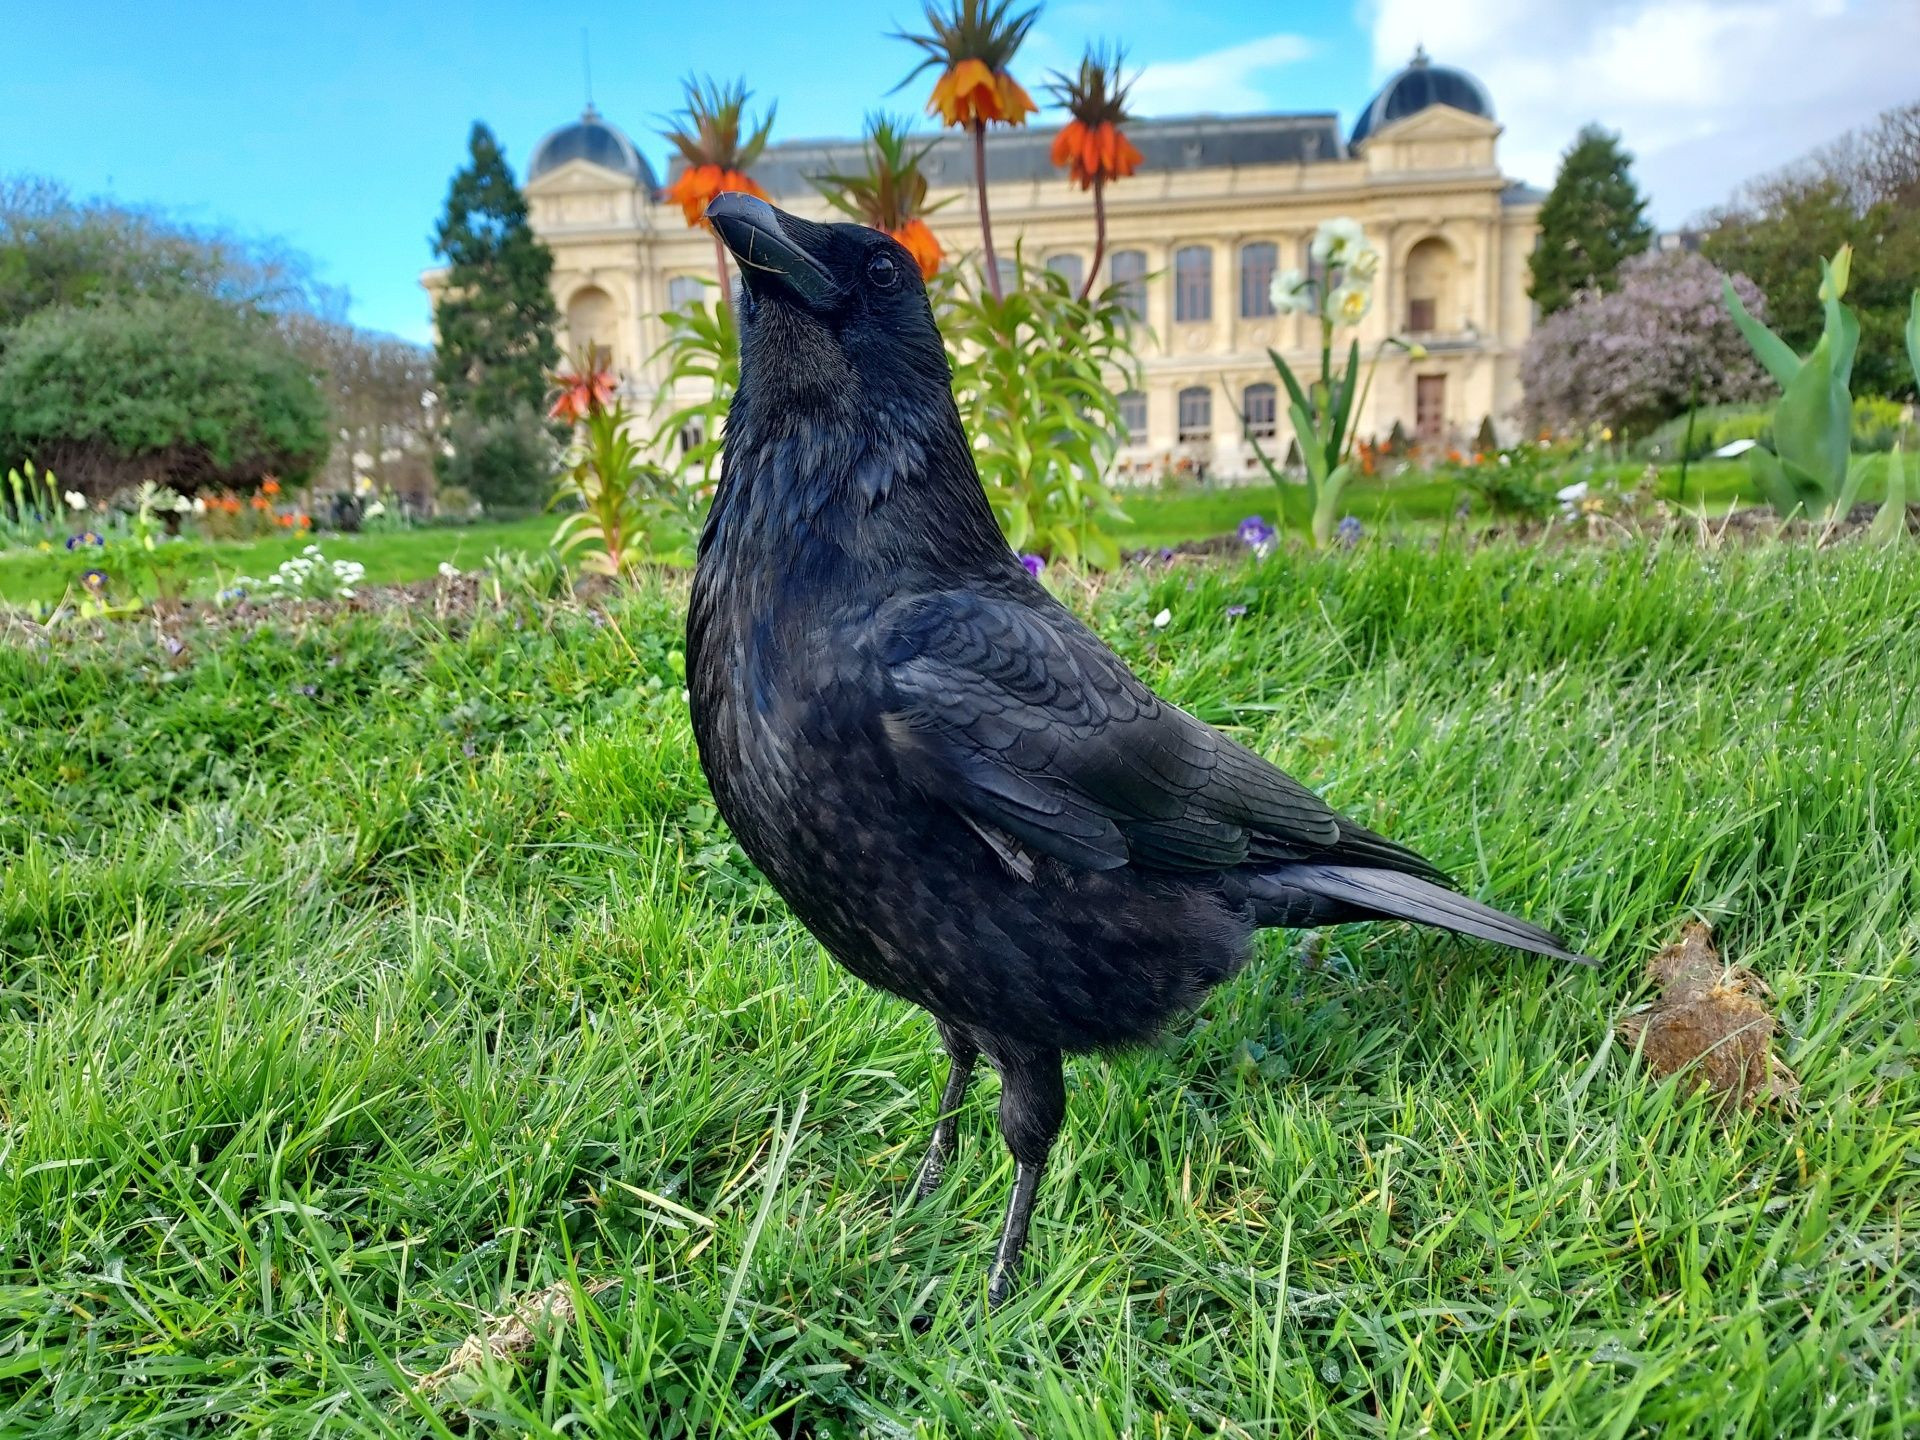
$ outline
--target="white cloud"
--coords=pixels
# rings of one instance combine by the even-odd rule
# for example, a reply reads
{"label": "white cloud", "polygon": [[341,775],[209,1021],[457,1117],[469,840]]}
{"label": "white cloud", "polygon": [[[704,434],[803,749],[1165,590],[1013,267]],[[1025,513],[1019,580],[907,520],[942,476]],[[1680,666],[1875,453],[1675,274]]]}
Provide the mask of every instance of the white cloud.
{"label": "white cloud", "polygon": [[1297,34],[1275,33],[1185,60],[1166,61],[1146,60],[1129,99],[1133,113],[1160,116],[1205,112],[1255,111],[1267,108],[1270,103],[1265,77],[1273,70],[1298,63],[1314,54],[1313,42]]}
{"label": "white cloud", "polygon": [[1913,0],[1371,0],[1363,0],[1362,19],[1371,31],[1375,70],[1383,75],[1402,65],[1418,43],[1438,62],[1467,68],[1487,85],[1502,125],[1501,161],[1507,172],[1544,186],[1552,181],[1559,156],[1581,125],[1593,120],[1621,132],[1658,223],[1673,226],[1726,199],[1741,181],[1793,159],[1897,104],[1920,98],[1920,5]]}

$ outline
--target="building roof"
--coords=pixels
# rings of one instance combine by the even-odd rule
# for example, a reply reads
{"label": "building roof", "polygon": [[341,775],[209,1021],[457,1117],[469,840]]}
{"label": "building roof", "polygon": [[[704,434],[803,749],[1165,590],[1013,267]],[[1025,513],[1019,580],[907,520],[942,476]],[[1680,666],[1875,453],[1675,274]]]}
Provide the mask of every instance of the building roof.
{"label": "building roof", "polygon": [[[1305,163],[1346,158],[1336,115],[1331,112],[1228,117],[1204,116],[1135,120],[1126,126],[1127,135],[1143,154],[1141,173]],[[810,193],[810,178],[830,173],[857,173],[864,168],[862,142],[803,140],[771,144],[751,168],[752,177],[775,198]],[[996,129],[986,137],[988,177],[995,183],[1056,179],[1063,173],[1049,157],[1056,128]],[[934,137],[922,168],[934,187],[973,185],[972,140],[965,132],[947,132]],[[669,165],[670,182],[685,166],[677,155]]]}
{"label": "building roof", "polygon": [[1407,66],[1389,79],[1363,111],[1354,127],[1349,144],[1356,147],[1382,127],[1436,105],[1444,105],[1492,120],[1494,112],[1490,95],[1480,81],[1463,70],[1431,63],[1423,48],[1418,48]]}
{"label": "building roof", "polygon": [[656,187],[656,179],[646,160],[623,132],[603,119],[589,101],[578,121],[550,132],[534,149],[527,173],[528,180],[533,180],[571,161],[581,160],[628,176],[650,191]]}

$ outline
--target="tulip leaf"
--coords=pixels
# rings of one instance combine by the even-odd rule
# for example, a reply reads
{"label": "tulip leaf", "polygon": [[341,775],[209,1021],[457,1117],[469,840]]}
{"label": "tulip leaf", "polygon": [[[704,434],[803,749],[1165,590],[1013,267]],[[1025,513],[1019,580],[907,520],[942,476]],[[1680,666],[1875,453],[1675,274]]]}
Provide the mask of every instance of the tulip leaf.
{"label": "tulip leaf", "polygon": [[1747,451],[1750,472],[1755,486],[1782,519],[1790,518],[1804,507],[1805,501],[1788,479],[1777,457],[1763,447],[1757,446]]}
{"label": "tulip leaf", "polygon": [[1775,411],[1774,434],[1775,452],[1790,476],[1797,469],[1818,487],[1824,500],[1836,498],[1845,484],[1851,436],[1851,408],[1845,388],[1836,379],[1833,366],[1833,336],[1824,334],[1785,392]]}
{"label": "tulip leaf", "polygon": [[[1868,530],[1867,539],[1871,544],[1886,545],[1897,543],[1907,535],[1907,520],[1905,460],[1897,442],[1888,454],[1886,497]],[[1920,295],[1916,295],[1916,315],[1920,317]]]}
{"label": "tulip leaf", "polygon": [[1736,324],[1765,369],[1783,388],[1791,382],[1800,369],[1801,361],[1795,352],[1765,325],[1750,314],[1728,278],[1723,278],[1723,295]]}
{"label": "tulip leaf", "polygon": [[1916,378],[1916,382],[1920,384],[1920,289],[1916,289],[1912,294],[1908,321],[1905,330],[1906,345],[1911,365]]}

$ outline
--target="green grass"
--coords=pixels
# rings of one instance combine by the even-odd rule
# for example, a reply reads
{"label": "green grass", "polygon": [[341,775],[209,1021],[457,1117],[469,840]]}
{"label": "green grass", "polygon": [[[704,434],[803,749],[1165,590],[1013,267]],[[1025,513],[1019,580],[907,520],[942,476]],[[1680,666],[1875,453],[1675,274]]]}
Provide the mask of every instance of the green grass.
{"label": "green grass", "polygon": [[[273,536],[245,542],[191,542],[163,547],[157,557],[165,568],[165,591],[188,598],[206,599],[241,575],[261,579],[308,544],[319,543],[329,558],[355,560],[367,566],[367,584],[399,583],[433,577],[443,561],[464,569],[477,568],[496,548],[523,553],[547,548],[552,538],[556,521],[545,515],[462,526],[438,526],[380,533]],[[150,560],[130,543],[118,543],[105,550],[0,552],[0,603],[19,605],[54,602],[78,586],[78,577],[88,566],[101,565],[113,578],[116,597],[152,597],[163,588]]]}
{"label": "green grass", "polygon": [[[1001,1313],[982,1313],[985,1267],[1010,1180],[987,1085],[965,1112],[962,1155],[932,1204],[900,1208],[942,1071],[926,1018],[841,974],[745,865],[714,819],[692,750],[677,663],[679,594],[647,589],[596,615],[519,605],[441,624],[424,613],[314,617],[181,632],[176,656],[148,624],[0,644],[0,1434],[237,1436],[781,1434],[1899,1436],[1920,1427],[1919,1000],[1918,550],[1375,547],[1216,572],[1177,567],[1108,583],[1093,619],[1156,686],[1454,870],[1473,892],[1558,926],[1604,963],[1586,973],[1400,926],[1339,929],[1312,960],[1286,935],[1154,1048],[1070,1065],[1068,1124],[1037,1214],[1027,1289]],[[1717,1123],[1707,1103],[1646,1079],[1610,1035],[1651,951],[1695,914],[1772,987],[1803,1106]],[[486,1314],[531,1287],[616,1279],[516,1366],[496,1361],[425,1415],[397,1377],[437,1367]]]}
{"label": "green grass", "polygon": [[[79,552],[23,550],[0,552],[0,605],[49,605],[78,590],[79,577],[89,566],[102,566],[113,578],[113,598],[151,598],[160,593],[207,600],[239,576],[263,577],[315,538],[278,535],[253,542],[168,546],[159,555],[167,574],[156,574],[152,560],[129,544]],[[328,558],[357,560],[367,567],[367,584],[391,584],[433,577],[443,561],[464,569],[476,568],[496,549],[523,554],[548,549],[556,522],[548,515],[524,519],[373,534],[321,536],[317,538]],[[1276,520],[1279,498],[1269,484],[1128,492],[1121,496],[1132,523],[1120,533],[1124,547],[1150,549],[1229,533],[1247,514],[1260,513]],[[1450,482],[1405,477],[1355,483],[1343,508],[1374,529],[1427,528],[1452,516],[1460,491]],[[1730,502],[1758,503],[1742,466],[1726,462],[1695,463],[1688,500],[1722,509]],[[1640,473],[1634,465],[1616,465],[1598,472],[1630,483]],[[1663,472],[1662,494],[1675,494],[1677,466]],[[1870,499],[1883,493],[1884,480],[1871,474],[1865,488]],[[683,554],[667,558],[678,564],[689,558]]]}

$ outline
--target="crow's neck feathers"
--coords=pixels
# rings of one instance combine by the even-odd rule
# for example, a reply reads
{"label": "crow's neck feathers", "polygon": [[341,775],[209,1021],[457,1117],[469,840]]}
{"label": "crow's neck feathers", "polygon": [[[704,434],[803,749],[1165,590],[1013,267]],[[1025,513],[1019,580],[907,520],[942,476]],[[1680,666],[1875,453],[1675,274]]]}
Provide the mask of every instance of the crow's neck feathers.
{"label": "crow's neck feathers", "polygon": [[860,386],[764,396],[744,383],[730,411],[722,482],[701,548],[737,572],[765,569],[787,581],[781,588],[824,581],[832,574],[917,571],[932,575],[973,574],[1014,563],[982,490],[949,390],[907,385],[877,401]]}

